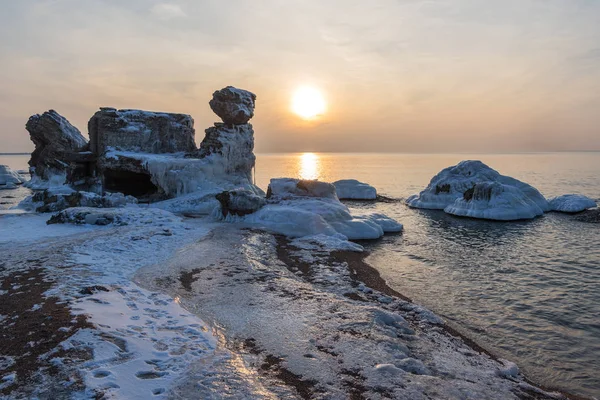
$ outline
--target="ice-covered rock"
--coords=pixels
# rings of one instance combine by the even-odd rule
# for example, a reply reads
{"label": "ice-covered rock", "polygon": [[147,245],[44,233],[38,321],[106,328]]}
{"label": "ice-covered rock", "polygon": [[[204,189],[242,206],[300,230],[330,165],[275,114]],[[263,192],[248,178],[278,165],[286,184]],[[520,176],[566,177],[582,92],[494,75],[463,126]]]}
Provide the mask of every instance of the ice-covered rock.
{"label": "ice-covered rock", "polygon": [[244,216],[255,212],[266,204],[266,200],[264,196],[260,196],[251,191],[242,189],[237,189],[230,191],[224,191],[215,196],[220,204],[220,212],[223,217],[227,217],[229,215]]}
{"label": "ice-covered rock", "polygon": [[53,188],[36,192],[22,201],[19,205],[20,208],[43,213],[60,211],[68,208],[79,207],[108,208],[123,207],[129,204],[136,204],[137,200],[131,196],[126,196],[121,193],[106,193],[104,196],[89,192],[76,191],[65,185],[65,186]]}
{"label": "ice-covered rock", "polygon": [[[110,224],[119,226],[126,225],[151,225],[157,227],[168,226],[173,222],[179,220],[178,217],[169,212],[157,209],[139,208],[121,208],[103,209],[84,207],[76,207],[63,210],[52,216],[47,222],[48,225],[55,224],[62,224],[66,223],[80,225],[108,225]],[[162,235],[169,236],[172,234],[169,228],[164,228]]]}
{"label": "ice-covered rock", "polygon": [[231,86],[226,87],[213,93],[213,97],[209,103],[211,108],[222,120],[226,124],[240,125],[245,124],[253,117],[256,97],[256,95],[248,91],[236,88]]}
{"label": "ice-covered rock", "polygon": [[332,183],[335,187],[337,195],[339,199],[360,200],[375,200],[377,197],[377,193],[376,189],[372,186],[358,181],[353,179],[347,179],[343,180],[339,180]]}
{"label": "ice-covered rock", "polygon": [[11,169],[5,165],[0,165],[0,189],[12,189],[25,182],[25,179],[16,172]]}
{"label": "ice-covered rock", "polygon": [[268,204],[252,214],[246,216],[243,221],[257,227],[294,238],[322,235],[340,237],[350,240],[375,239],[380,238],[385,232],[397,232],[402,230],[402,225],[382,214],[362,214],[354,217],[348,208],[337,199],[334,186],[329,183],[312,180],[302,180],[290,178],[278,178],[271,180],[268,193]]}
{"label": "ice-covered rock", "polygon": [[530,219],[543,214],[544,212],[537,203],[517,187],[495,182],[478,183],[472,188],[466,191],[463,196],[444,209],[445,212],[454,215],[474,218],[507,221],[513,220]]}
{"label": "ice-covered rock", "polygon": [[596,202],[592,199],[588,197],[582,195],[574,194],[568,194],[556,197],[549,200],[551,210],[554,211],[569,213],[577,213],[592,208],[597,207]]}
{"label": "ice-covered rock", "polygon": [[[32,178],[38,177],[41,180],[47,181],[51,179],[55,176],[66,176],[70,170],[70,163],[75,154],[87,149],[87,140],[83,137],[78,129],[69,123],[69,121],[52,109],[41,115],[37,114],[30,117],[26,125],[28,131],[31,139],[35,145],[35,149],[32,153],[29,162],[30,168],[33,173]],[[31,182],[37,182],[33,178]]]}
{"label": "ice-covered rock", "polygon": [[331,183],[323,182],[316,180],[303,180],[292,178],[275,178],[270,180],[270,183],[267,192],[267,198],[288,199],[298,197],[312,197],[333,199],[338,200],[335,187]]}
{"label": "ice-covered rock", "polygon": [[504,176],[500,174],[480,161],[467,160],[461,162],[455,166],[449,167],[443,170],[432,178],[427,188],[417,195],[410,196],[406,201],[407,205],[414,208],[435,209],[444,209],[462,197],[465,192],[471,189],[478,183],[491,182],[496,182],[505,185],[514,187],[518,189],[527,197],[535,203],[544,212],[549,211],[550,207],[547,201],[541,193],[533,187],[512,177]]}
{"label": "ice-covered rock", "polygon": [[195,139],[194,120],[190,115],[147,111],[131,109],[118,109],[106,107],[95,113],[88,123],[88,127],[90,138],[90,150],[100,156],[110,149],[125,151],[156,154],[184,152],[192,152],[196,150]]}

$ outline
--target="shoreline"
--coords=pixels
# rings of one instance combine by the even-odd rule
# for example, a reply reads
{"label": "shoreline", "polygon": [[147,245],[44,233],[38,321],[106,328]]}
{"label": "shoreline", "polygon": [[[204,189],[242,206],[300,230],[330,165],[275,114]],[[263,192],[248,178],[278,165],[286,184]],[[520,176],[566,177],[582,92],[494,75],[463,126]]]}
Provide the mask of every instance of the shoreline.
{"label": "shoreline", "polygon": [[[343,262],[347,263],[349,272],[353,274],[356,279],[373,289],[390,296],[396,297],[413,304],[418,304],[412,299],[406,296],[389,286],[377,269],[364,260],[370,255],[370,251],[366,250],[360,253],[348,251],[339,251],[331,252],[331,258],[339,262]],[[459,338],[475,351],[485,354],[494,360],[500,362],[500,358],[492,351],[480,345],[469,337],[450,325],[445,319],[441,327],[450,335]],[[535,387],[550,393],[554,392],[559,394],[570,400],[593,400],[593,398],[586,397],[570,393],[562,389],[541,385],[531,380],[526,375],[521,374],[526,382]],[[530,394],[537,399],[536,395],[541,395],[534,392]]]}

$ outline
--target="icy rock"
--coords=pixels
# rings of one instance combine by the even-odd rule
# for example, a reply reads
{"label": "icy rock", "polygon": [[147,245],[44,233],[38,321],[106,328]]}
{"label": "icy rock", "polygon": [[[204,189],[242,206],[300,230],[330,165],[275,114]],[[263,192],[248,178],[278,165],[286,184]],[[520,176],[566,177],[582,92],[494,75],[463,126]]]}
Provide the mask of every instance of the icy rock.
{"label": "icy rock", "polygon": [[547,201],[539,191],[533,187],[516,179],[502,175],[497,172],[480,161],[467,160],[461,162],[455,166],[449,167],[443,170],[432,178],[427,188],[417,195],[410,196],[406,201],[407,205],[414,208],[435,209],[444,209],[462,197],[467,190],[472,189],[475,184],[486,182],[495,182],[514,187],[520,190],[525,196],[529,198],[544,212],[549,211],[550,207]]}
{"label": "icy rock", "polygon": [[69,123],[69,121],[53,110],[49,110],[41,115],[38,114],[31,116],[26,124],[26,128],[35,146],[35,150],[32,152],[29,164],[34,176],[42,180],[48,180],[52,177],[58,175],[66,175],[70,168],[70,162],[75,153],[86,150],[87,140],[83,137],[78,129]]}
{"label": "icy rock", "polygon": [[515,186],[511,186],[495,182],[485,182],[476,184],[473,188],[466,191],[462,198],[457,199],[454,203],[446,207],[444,211],[449,214],[474,218],[507,221],[534,218],[543,214],[544,210],[540,208],[536,202]]}
{"label": "icy rock", "polygon": [[68,208],[77,207],[111,208],[118,207],[123,207],[128,204],[136,204],[137,200],[130,196],[126,196],[121,193],[108,193],[103,196],[94,193],[86,192],[77,192],[65,186],[56,190],[50,189],[34,193],[30,199],[25,199],[23,203],[23,208],[32,208],[25,205],[32,205],[35,211],[43,213],[60,211]]}
{"label": "icy rock", "polygon": [[518,367],[515,363],[505,360],[500,360],[503,364],[503,365],[499,370],[499,375],[504,377],[511,378],[516,378],[519,374],[520,372]]}
{"label": "icy rock", "polygon": [[549,200],[551,210],[554,211],[569,213],[578,213],[588,209],[593,208],[597,206],[596,202],[590,198],[582,195],[572,194],[568,194],[553,198]]}
{"label": "icy rock", "polygon": [[103,210],[101,209],[85,207],[76,207],[63,210],[52,216],[47,222],[48,225],[53,224],[62,224],[67,223],[79,225],[115,225],[119,226],[126,225],[151,225],[157,227],[164,226],[181,220],[171,213],[162,210],[143,208],[116,208]]}
{"label": "icy rock", "polygon": [[275,178],[270,180],[270,183],[267,192],[267,198],[289,199],[297,197],[311,197],[324,198],[338,200],[335,186],[330,183],[318,181],[319,180],[303,180],[292,178]]}
{"label": "icy rock", "polygon": [[245,124],[253,117],[256,97],[256,95],[248,91],[236,88],[228,85],[227,87],[214,92],[209,104],[211,108],[222,120],[226,124],[240,125]]}
{"label": "icy rock", "polygon": [[154,154],[184,152],[192,152],[196,150],[195,139],[194,120],[190,115],[147,111],[130,109],[101,108],[100,111],[96,112],[88,122],[88,128],[90,136],[90,147],[93,153],[101,155],[111,148],[123,151],[129,151]]}
{"label": "icy rock", "polygon": [[229,191],[224,191],[215,196],[221,205],[220,210],[223,217],[227,217],[229,215],[244,216],[255,212],[265,205],[266,205],[266,199],[262,196],[258,196],[252,191],[240,189]]}
{"label": "icy rock", "polygon": [[375,200],[377,197],[377,192],[375,188],[365,183],[359,182],[358,180],[350,179],[340,180],[332,183],[335,187],[337,195],[339,199],[364,200]]}
{"label": "icy rock", "polygon": [[16,186],[25,182],[25,180],[16,172],[12,170],[6,165],[0,165],[0,189],[5,188],[16,188]]}

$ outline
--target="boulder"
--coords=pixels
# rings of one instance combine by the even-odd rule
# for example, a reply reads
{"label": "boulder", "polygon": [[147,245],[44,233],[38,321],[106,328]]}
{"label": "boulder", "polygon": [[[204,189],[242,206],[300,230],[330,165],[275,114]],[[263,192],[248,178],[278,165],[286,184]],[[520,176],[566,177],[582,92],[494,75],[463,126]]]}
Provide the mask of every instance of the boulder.
{"label": "boulder", "polygon": [[377,197],[377,193],[376,189],[372,186],[358,181],[353,179],[346,179],[344,180],[339,180],[332,183],[335,187],[337,195],[340,200],[346,199],[351,200],[375,200]]}
{"label": "boulder", "polygon": [[582,195],[572,194],[568,194],[556,197],[549,200],[551,210],[553,211],[569,213],[578,213],[588,209],[593,208],[597,206],[596,202],[590,198]]}
{"label": "boulder", "polygon": [[0,165],[0,189],[16,188],[16,185],[20,185],[26,181],[16,172],[11,169],[5,165]]}
{"label": "boulder", "polygon": [[30,117],[26,125],[26,128],[35,146],[35,150],[32,153],[29,163],[33,178],[37,177],[42,180],[50,180],[53,176],[62,175],[66,177],[70,169],[70,159],[74,153],[76,153],[87,150],[87,140],[83,137],[78,129],[72,125],[69,121],[53,110],[49,110],[41,115],[37,114]]}
{"label": "boulder", "polygon": [[598,209],[587,210],[575,216],[574,219],[578,221],[590,223],[600,223],[600,209],[596,208]]}
{"label": "boulder", "polygon": [[228,85],[227,87],[214,92],[209,104],[211,108],[222,120],[226,124],[231,125],[240,125],[245,124],[253,117],[255,105],[256,95],[248,91],[236,88]]}
{"label": "boulder", "polygon": [[417,195],[410,196],[406,201],[407,205],[414,208],[434,209],[438,209],[442,210],[451,205],[458,199],[462,198],[464,193],[472,188],[477,184],[487,182],[496,182],[505,185],[512,186],[518,189],[535,203],[545,212],[550,210],[548,202],[542,194],[535,188],[525,183],[511,177],[501,175],[497,172],[480,161],[466,160],[454,166],[446,168],[432,178],[428,186],[421,192]]}
{"label": "boulder", "polygon": [[266,205],[266,198],[257,195],[253,192],[248,190],[236,189],[237,190],[225,191],[215,196],[221,205],[221,213],[223,217],[227,217],[229,215],[242,216],[250,214],[255,212]]}
{"label": "boulder", "polygon": [[88,127],[90,138],[90,150],[100,157],[108,150],[114,149],[122,151],[158,154],[165,153],[192,152],[196,150],[195,140],[194,119],[189,115],[146,111],[129,109],[102,108],[88,121]]}
{"label": "boulder", "polygon": [[274,178],[270,180],[267,192],[267,198],[287,199],[297,197],[310,197],[325,198],[337,200],[336,189],[333,184],[316,180],[306,180],[291,178]]}
{"label": "boulder", "polygon": [[463,196],[444,209],[446,213],[459,216],[483,219],[506,221],[526,219],[534,218],[543,214],[544,212],[533,199],[516,187],[495,182],[478,183],[472,188],[466,191]]}
{"label": "boulder", "polygon": [[128,204],[133,204],[138,203],[136,199],[130,196],[126,196],[121,193],[107,193],[103,196],[94,193],[73,191],[65,187],[61,190],[46,190],[37,192],[32,195],[30,200],[26,199],[24,204],[32,204],[36,212],[54,212],[63,210],[68,208],[79,207],[104,208],[111,208],[122,207]]}

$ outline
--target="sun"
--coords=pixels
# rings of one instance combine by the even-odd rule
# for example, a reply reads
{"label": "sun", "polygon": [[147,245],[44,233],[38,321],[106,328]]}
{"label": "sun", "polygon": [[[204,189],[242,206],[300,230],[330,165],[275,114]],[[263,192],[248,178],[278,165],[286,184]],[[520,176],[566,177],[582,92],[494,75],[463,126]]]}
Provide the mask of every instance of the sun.
{"label": "sun", "polygon": [[318,89],[311,87],[301,87],[295,91],[292,100],[292,111],[303,119],[312,119],[321,115],[325,112],[326,108],[325,100],[322,94]]}

